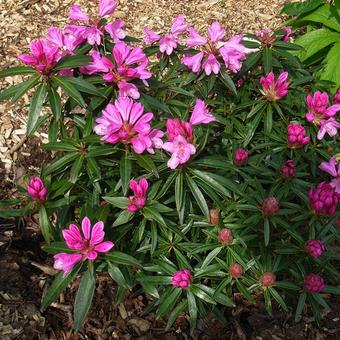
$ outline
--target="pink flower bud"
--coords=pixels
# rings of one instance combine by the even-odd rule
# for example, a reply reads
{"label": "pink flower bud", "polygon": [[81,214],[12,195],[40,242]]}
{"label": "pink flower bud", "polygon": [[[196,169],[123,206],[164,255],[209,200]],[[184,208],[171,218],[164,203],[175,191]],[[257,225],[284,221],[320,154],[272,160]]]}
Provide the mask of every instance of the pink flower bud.
{"label": "pink flower bud", "polygon": [[337,206],[340,201],[340,194],[336,192],[332,186],[329,183],[323,182],[319,183],[316,189],[310,189],[308,194],[310,205],[315,214],[319,216],[331,216],[335,214]]}
{"label": "pink flower bud", "polygon": [[333,98],[336,103],[340,103],[340,89],[339,87],[336,93]]}
{"label": "pink flower bud", "polygon": [[260,279],[260,283],[262,287],[271,287],[275,284],[276,278],[275,274],[274,274],[270,272],[265,272]]}
{"label": "pink flower bud", "polygon": [[47,190],[43,183],[43,182],[40,177],[34,177],[32,178],[31,178],[28,184],[27,189],[28,194],[30,195],[33,200],[45,201],[47,196]]}
{"label": "pink flower bud", "polygon": [[298,124],[289,124],[287,128],[287,137],[288,147],[291,148],[301,148],[305,145],[310,141],[310,137],[306,136],[305,137],[306,132],[304,127],[302,125]]}
{"label": "pink flower bud", "polygon": [[214,225],[218,225],[219,223],[219,214],[218,210],[214,209],[210,209],[209,212],[209,224]]}
{"label": "pink flower bud", "polygon": [[324,288],[325,285],[322,277],[316,274],[311,273],[307,275],[304,280],[304,289],[308,292],[313,293],[317,293],[321,292]]}
{"label": "pink flower bud", "polygon": [[241,277],[244,271],[241,265],[237,263],[233,263],[229,268],[229,273],[231,276],[232,277],[236,279]]}
{"label": "pink flower bud", "polygon": [[246,164],[248,160],[248,154],[247,150],[241,148],[237,148],[239,149],[236,149],[234,154],[233,161],[234,165],[238,167],[240,167]]}
{"label": "pink flower bud", "polygon": [[305,246],[306,251],[312,256],[312,257],[317,258],[322,255],[325,250],[325,247],[322,241],[320,240],[308,240]]}
{"label": "pink flower bud", "polygon": [[292,160],[288,160],[284,166],[283,166],[281,170],[281,174],[284,179],[290,179],[295,176],[295,168],[294,161]]}
{"label": "pink flower bud", "polygon": [[267,197],[262,201],[262,205],[261,206],[263,214],[266,216],[274,215],[280,208],[280,207],[279,203],[275,197]]}
{"label": "pink flower bud", "polygon": [[218,236],[218,241],[223,244],[222,245],[226,246],[232,243],[233,239],[233,237],[232,233],[230,229],[225,228],[220,230]]}
{"label": "pink flower bud", "polygon": [[176,287],[179,287],[183,289],[189,287],[190,284],[192,280],[192,275],[190,270],[186,269],[178,271],[172,275],[172,285]]}

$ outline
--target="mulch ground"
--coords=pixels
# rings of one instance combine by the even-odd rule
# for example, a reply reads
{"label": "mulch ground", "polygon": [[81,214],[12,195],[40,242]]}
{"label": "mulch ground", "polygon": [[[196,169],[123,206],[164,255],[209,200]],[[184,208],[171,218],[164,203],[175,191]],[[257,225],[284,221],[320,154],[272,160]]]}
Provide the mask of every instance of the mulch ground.
{"label": "mulch ground", "polygon": [[[5,340],[10,339],[151,339],[259,339],[340,339],[339,306],[339,298],[334,298],[328,301],[332,308],[331,312],[325,314],[321,325],[317,326],[306,312],[300,323],[294,323],[292,314],[286,315],[276,310],[272,318],[264,311],[263,300],[259,297],[255,306],[245,303],[239,296],[235,295],[238,307],[234,310],[227,309],[223,312],[230,323],[226,326],[221,324],[213,315],[209,315],[207,320],[199,320],[197,329],[193,335],[189,334],[187,314],[179,318],[169,332],[164,332],[165,322],[161,320],[156,320],[153,314],[145,316],[143,312],[147,303],[147,297],[140,295],[128,295],[118,307],[113,303],[117,287],[108,276],[99,276],[94,302],[84,328],[80,333],[76,334],[72,331],[72,304],[79,281],[75,280],[54,304],[43,313],[40,309],[41,298],[51,283],[55,273],[52,267],[52,259],[40,250],[42,241],[35,215],[23,221],[6,220],[0,219],[0,338]],[[130,35],[140,36],[142,28],[146,25],[157,31],[165,30],[170,25],[172,18],[179,14],[184,14],[188,22],[203,32],[212,21],[219,20],[226,27],[229,34],[247,31],[254,31],[267,26],[275,28],[284,20],[279,13],[282,5],[288,1],[278,0],[189,0],[185,1],[173,0],[121,0],[114,17],[119,17],[126,21],[127,31]],[[9,198],[16,194],[17,185],[23,184],[23,176],[29,172],[33,173],[38,170],[40,164],[48,160],[48,155],[40,150],[40,145],[47,141],[46,131],[42,130],[29,140],[25,140],[26,118],[30,98],[26,95],[22,100],[14,105],[0,102],[0,199]],[[17,54],[26,49],[31,39],[37,38],[44,34],[50,25],[63,26],[67,22],[65,18],[69,7],[74,1],[66,0],[2,0],[0,4],[0,70],[17,64]],[[20,76],[6,78],[0,81],[0,89],[20,81]],[[90,6],[88,1],[76,1],[85,8]],[[97,1],[89,2],[95,11]]]}

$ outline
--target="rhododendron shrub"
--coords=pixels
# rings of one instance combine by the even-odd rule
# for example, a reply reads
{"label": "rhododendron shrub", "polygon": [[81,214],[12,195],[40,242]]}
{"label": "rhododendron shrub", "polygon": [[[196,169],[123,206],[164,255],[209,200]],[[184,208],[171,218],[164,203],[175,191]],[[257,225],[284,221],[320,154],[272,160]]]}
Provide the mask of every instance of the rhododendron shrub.
{"label": "rhododendron shrub", "polygon": [[339,239],[339,192],[338,95],[331,96],[325,83],[319,82],[291,51],[300,49],[292,40],[290,29],[229,36],[219,23],[212,23],[206,36],[186,24],[184,16],[177,17],[167,32],[155,32],[146,27],[143,41],[127,36],[120,21],[112,21],[110,16],[117,6],[114,1],[100,0],[98,18],[91,18],[77,4],[71,7],[70,17],[72,24],[62,28],[51,28],[46,36],[30,44],[31,54],[21,54],[20,59],[25,65],[1,71],[0,76],[25,74],[25,81],[0,92],[0,99],[17,100],[30,89],[33,93],[27,123],[28,136],[48,125],[49,143],[41,146],[51,152],[52,163],[42,164],[40,174],[28,173],[26,194],[22,194],[22,209],[0,209],[0,216],[22,216],[39,212],[44,251],[54,256],[54,268],[59,272],[41,302],[46,309],[76,276],[82,276],[74,309],[75,328],[80,330],[92,301],[97,277],[107,272],[118,285],[115,303],[122,301],[128,292],[143,291],[149,304],[147,309],[168,320],[167,328],[187,310],[193,330],[198,319],[211,309],[223,323],[225,309],[235,306],[234,293],[241,293],[251,304],[260,293],[270,314],[273,306],[288,311],[296,306],[296,319],[300,317],[306,303],[319,321],[321,308],[328,306],[321,293],[339,294],[339,289],[332,285],[339,276],[333,262],[340,257],[334,251],[334,242]]}

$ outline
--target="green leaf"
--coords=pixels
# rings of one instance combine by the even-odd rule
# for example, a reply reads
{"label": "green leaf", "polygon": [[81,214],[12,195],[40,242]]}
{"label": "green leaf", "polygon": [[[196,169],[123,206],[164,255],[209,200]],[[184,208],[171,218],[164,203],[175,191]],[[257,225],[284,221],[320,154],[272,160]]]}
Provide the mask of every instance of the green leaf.
{"label": "green leaf", "polygon": [[169,112],[169,107],[165,104],[160,102],[157,98],[153,97],[150,96],[144,93],[142,93],[141,96],[141,100],[144,105],[149,105],[153,110],[157,110],[165,112]]}
{"label": "green leaf", "polygon": [[268,74],[271,70],[272,72],[272,61],[273,57],[272,54],[272,50],[268,47],[264,47],[263,54],[262,56],[264,69],[265,73]]}
{"label": "green leaf", "polygon": [[190,328],[192,333],[196,327],[197,321],[197,309],[196,302],[195,298],[193,294],[190,290],[187,290],[188,309],[189,310],[190,320]]}
{"label": "green leaf", "polygon": [[154,175],[158,178],[159,178],[159,176],[157,168],[154,162],[150,156],[148,155],[139,154],[135,154],[134,157],[139,165],[146,170]]}
{"label": "green leaf", "polygon": [[210,304],[216,304],[216,303],[212,297],[206,292],[199,287],[199,285],[195,284],[190,287],[190,289],[193,293],[194,294],[200,299]]}
{"label": "green leaf", "polygon": [[228,73],[223,69],[222,68],[220,72],[221,78],[221,80],[227,88],[231,91],[233,95],[237,96],[237,90],[235,85],[232,79]]}
{"label": "green leaf", "polygon": [[78,90],[78,91],[100,97],[105,98],[107,98],[99,89],[92,84],[82,78],[68,77],[67,80],[73,84]]}
{"label": "green leaf", "polygon": [[59,95],[54,88],[50,86],[48,90],[48,101],[49,101],[52,112],[53,113],[56,120],[57,122],[61,117],[61,100]]}
{"label": "green leaf", "polygon": [[106,254],[105,257],[105,258],[111,262],[118,264],[126,265],[130,266],[139,266],[140,264],[139,260],[138,260],[131,256],[127,254],[115,250],[111,252]]}
{"label": "green leaf", "polygon": [[131,289],[124,276],[120,269],[109,261],[108,262],[108,272],[110,276],[118,285],[123,287],[129,290]]}
{"label": "green leaf", "polygon": [[275,289],[270,287],[269,290],[270,293],[273,297],[275,299],[285,312],[288,312],[288,308],[286,304],[283,299]]}
{"label": "green leaf", "polygon": [[[339,65],[340,47],[340,41],[339,41],[331,48],[326,58],[326,65],[324,69],[321,73],[321,79],[333,81],[335,84],[335,89],[337,89],[340,85],[340,69]],[[339,37],[340,39],[340,35],[339,33]]]}
{"label": "green leaf", "polygon": [[92,59],[90,56],[84,55],[73,55],[71,56],[67,56],[60,59],[58,63],[54,66],[54,70],[58,70],[70,68],[75,68],[81,66],[87,65]]}
{"label": "green leaf", "polygon": [[336,295],[340,295],[340,287],[331,286],[327,285],[326,284],[324,288],[323,291],[323,292]]}
{"label": "green leaf", "polygon": [[159,318],[161,317],[172,310],[181,294],[182,290],[180,288],[174,287],[172,287],[168,289],[170,289],[170,293],[161,303],[157,312],[157,317]]}
{"label": "green leaf", "polygon": [[282,12],[286,14],[291,16],[300,15],[308,12],[313,10],[318,7],[325,2],[323,1],[325,0],[306,0],[308,1],[298,2],[294,2],[288,3],[283,7]]}
{"label": "green leaf", "polygon": [[208,266],[215,258],[221,251],[224,248],[222,247],[218,247],[214,249],[206,256],[206,257],[203,262],[200,269],[202,269]]}
{"label": "green leaf", "polygon": [[131,172],[132,164],[128,154],[126,153],[125,152],[120,161],[120,174],[122,185],[123,194],[126,196],[128,192],[130,179],[131,177]]}
{"label": "green leaf", "polygon": [[168,319],[165,331],[168,331],[173,324],[176,320],[178,316],[179,316],[183,313],[186,308],[188,303],[187,300],[183,300],[180,304],[178,304],[174,310],[173,310]]}
{"label": "green leaf", "polygon": [[118,216],[114,223],[113,222],[112,227],[116,227],[126,223],[132,219],[134,215],[134,213],[132,213],[127,210],[123,210]]}
{"label": "green leaf", "polygon": [[42,309],[44,310],[53,302],[57,299],[60,294],[68,285],[77,274],[79,271],[82,265],[82,263],[80,263],[75,266],[73,270],[64,277],[63,272],[59,272],[45,295],[42,300]]}
{"label": "green leaf", "polygon": [[79,157],[79,153],[77,152],[71,152],[73,153],[69,153],[62,157],[58,159],[48,166],[45,171],[45,175],[46,175],[50,174],[59,170],[75,160]]}
{"label": "green leaf", "polygon": [[28,135],[32,135],[36,130],[37,120],[38,122],[40,112],[42,108],[46,95],[46,91],[47,87],[45,83],[41,83],[38,87],[32,98],[29,111],[27,126],[27,133]]}
{"label": "green leaf", "polygon": [[96,281],[95,278],[93,265],[89,263],[88,269],[83,276],[80,283],[78,290],[76,294],[74,305],[74,327],[77,332],[82,328],[83,323],[92,303],[92,301],[95,289],[95,285]]}
{"label": "green leaf", "polygon": [[254,301],[254,299],[246,287],[238,280],[236,280],[236,285],[241,294],[250,302],[253,303]]}
{"label": "green leaf", "polygon": [[81,170],[82,170],[84,158],[80,155],[75,161],[72,166],[70,170],[70,175],[69,179],[71,183],[75,184],[77,181]]}
{"label": "green leaf", "polygon": [[56,85],[61,87],[68,95],[80,105],[84,107],[86,106],[86,105],[82,96],[78,90],[76,89],[72,83],[68,81],[67,77],[55,76],[54,75],[51,79]]}
{"label": "green leaf", "polygon": [[269,104],[268,103],[267,108],[264,121],[264,131],[266,135],[270,135],[272,129],[273,123],[273,110],[271,105]]}
{"label": "green leaf", "polygon": [[50,254],[55,254],[63,252],[68,253],[73,253],[73,251],[69,249],[65,243],[66,242],[53,242],[49,244],[44,244],[42,247],[42,249],[46,252]]}
{"label": "green leaf", "polygon": [[263,110],[262,112],[259,112],[251,123],[246,136],[243,144],[244,146],[244,147],[248,145],[254,136],[255,133],[258,126],[262,119],[263,114]]}
{"label": "green leaf", "polygon": [[268,246],[270,239],[270,226],[269,221],[266,217],[264,220],[264,240],[265,246]]}
{"label": "green leaf", "polygon": [[186,179],[189,187],[197,203],[204,215],[208,218],[209,218],[209,209],[205,199],[201,191],[198,187],[197,185],[191,177],[187,174],[186,175]]}
{"label": "green leaf", "polygon": [[128,204],[128,198],[126,197],[110,197],[104,196],[103,199],[108,202],[114,206],[119,208],[122,209],[126,209]]}
{"label": "green leaf", "polygon": [[149,206],[145,206],[143,209],[143,214],[147,220],[154,221],[164,226],[166,226],[166,224],[163,218],[159,212],[155,209]]}
{"label": "green leaf", "polygon": [[47,214],[46,208],[42,205],[40,208],[39,213],[39,222],[41,231],[45,241],[48,243],[50,243],[51,235],[51,223]]}
{"label": "green leaf", "polygon": [[0,71],[0,78],[10,76],[19,75],[30,74],[34,74],[38,72],[34,69],[30,67],[24,66],[18,66],[16,67],[8,68],[8,69]]}
{"label": "green leaf", "polygon": [[308,293],[304,292],[300,295],[296,309],[295,316],[295,320],[297,323],[300,319],[301,314],[303,310],[303,306],[304,307],[307,295],[307,294]]}
{"label": "green leaf", "polygon": [[178,214],[181,210],[184,200],[183,181],[183,173],[181,172],[177,175],[175,183],[175,196],[176,208],[178,212]]}

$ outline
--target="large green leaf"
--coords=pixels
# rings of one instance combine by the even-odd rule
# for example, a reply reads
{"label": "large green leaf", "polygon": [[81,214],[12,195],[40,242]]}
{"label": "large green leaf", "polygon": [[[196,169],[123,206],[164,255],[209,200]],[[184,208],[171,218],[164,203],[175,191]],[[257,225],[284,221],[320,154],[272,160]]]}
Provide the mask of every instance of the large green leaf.
{"label": "large green leaf", "polygon": [[31,101],[28,118],[27,127],[27,133],[28,135],[32,135],[36,130],[37,124],[39,117],[40,112],[42,108],[46,95],[46,90],[47,88],[46,83],[41,83],[38,87],[31,100]]}
{"label": "large green leaf", "polygon": [[337,89],[340,85],[340,39],[331,49],[328,54],[326,58],[326,65],[324,69],[321,73],[321,79],[334,81],[333,82],[336,84],[335,89]]}

